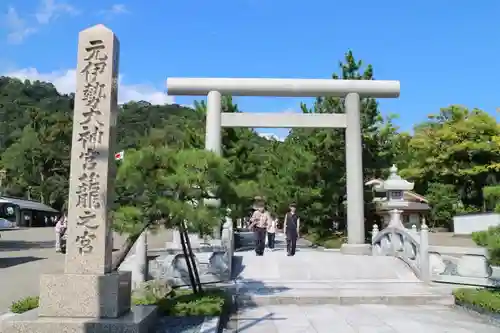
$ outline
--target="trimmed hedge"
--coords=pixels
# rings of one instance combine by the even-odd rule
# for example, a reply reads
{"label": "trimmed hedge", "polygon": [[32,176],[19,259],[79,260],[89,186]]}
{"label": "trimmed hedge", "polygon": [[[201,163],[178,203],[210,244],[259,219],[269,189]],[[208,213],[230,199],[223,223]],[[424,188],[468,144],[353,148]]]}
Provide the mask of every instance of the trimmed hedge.
{"label": "trimmed hedge", "polygon": [[500,289],[486,289],[464,288],[458,289],[453,291],[457,303],[462,304],[471,305],[478,308],[482,309],[495,314],[500,314]]}
{"label": "trimmed hedge", "polygon": [[472,240],[479,246],[487,248],[489,253],[489,260],[491,264],[496,266],[500,266],[500,225],[495,227],[490,227],[487,231],[483,231],[477,232],[472,233]]}

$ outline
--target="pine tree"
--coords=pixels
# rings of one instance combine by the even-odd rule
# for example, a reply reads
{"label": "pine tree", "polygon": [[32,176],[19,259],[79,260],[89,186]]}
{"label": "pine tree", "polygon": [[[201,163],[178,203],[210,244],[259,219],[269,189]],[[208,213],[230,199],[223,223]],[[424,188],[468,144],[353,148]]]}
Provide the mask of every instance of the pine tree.
{"label": "pine tree", "polygon": [[[296,144],[301,145],[316,156],[314,171],[307,184],[303,185],[321,189],[321,195],[312,202],[303,203],[302,211],[306,217],[311,218],[306,225],[320,234],[328,232],[333,218],[337,218],[344,215],[345,185],[346,181],[345,156],[345,131],[341,129],[293,129],[288,139]],[[380,177],[389,166],[393,159],[392,150],[387,151],[391,146],[391,139],[396,131],[390,120],[386,121],[382,117],[376,100],[372,98],[363,98],[361,105],[361,122],[363,138],[363,156],[364,176],[365,180]],[[373,69],[370,64],[363,70],[363,61],[357,61],[353,55],[352,51],[348,51],[345,55],[344,61],[339,63],[341,75],[333,74],[331,79],[358,80],[374,80]],[[302,111],[306,113],[344,113],[344,99],[335,97],[318,97],[311,109],[304,104],[301,105]],[[372,199],[368,191],[364,201],[370,203]]]}

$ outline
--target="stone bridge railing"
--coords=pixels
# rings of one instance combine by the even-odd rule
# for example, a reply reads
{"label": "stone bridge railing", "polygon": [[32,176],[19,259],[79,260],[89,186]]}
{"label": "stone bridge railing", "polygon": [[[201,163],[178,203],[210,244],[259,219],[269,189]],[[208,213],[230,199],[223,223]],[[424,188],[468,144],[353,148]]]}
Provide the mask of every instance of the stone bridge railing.
{"label": "stone bridge railing", "polygon": [[422,229],[418,233],[415,226],[410,230],[394,227],[387,228],[380,231],[375,224],[372,234],[372,255],[394,256],[404,261],[415,273],[418,278],[425,282],[438,282],[480,286],[500,286],[500,268],[492,267],[488,262],[488,254],[486,249],[479,248],[441,246],[429,246],[429,233],[427,225],[423,224]]}

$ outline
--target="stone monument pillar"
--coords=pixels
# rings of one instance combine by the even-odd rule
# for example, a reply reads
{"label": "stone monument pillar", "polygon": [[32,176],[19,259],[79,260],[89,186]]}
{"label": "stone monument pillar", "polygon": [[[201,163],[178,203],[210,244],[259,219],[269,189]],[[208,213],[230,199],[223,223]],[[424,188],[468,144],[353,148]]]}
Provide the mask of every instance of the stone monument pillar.
{"label": "stone monument pillar", "polygon": [[156,307],[131,307],[131,273],[111,271],[112,251],[111,222],[109,218],[109,211],[113,198],[113,184],[115,177],[114,147],[118,107],[117,102],[119,45],[114,33],[103,25],[97,25],[81,32],[79,36],[76,87],[71,158],[67,249],[64,274],[45,274],[40,277],[40,301],[39,308],[14,317],[4,322],[7,332],[31,332],[35,333],[54,332],[142,332],[153,323],[156,316]]}

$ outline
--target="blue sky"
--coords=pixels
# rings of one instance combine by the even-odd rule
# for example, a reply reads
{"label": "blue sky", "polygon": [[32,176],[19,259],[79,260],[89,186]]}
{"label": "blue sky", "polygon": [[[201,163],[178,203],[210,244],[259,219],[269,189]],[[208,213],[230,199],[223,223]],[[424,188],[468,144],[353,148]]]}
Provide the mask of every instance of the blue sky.
{"label": "blue sky", "polygon": [[[399,113],[398,123],[404,129],[409,129],[430,114],[452,103],[481,108],[495,115],[499,104],[500,42],[499,33],[500,1],[493,0],[453,2],[448,0],[431,1],[361,0],[355,1],[299,0],[211,0],[156,1],[60,0],[3,0],[0,5],[0,13],[6,16],[0,22],[0,73],[25,77],[51,80],[63,92],[74,90],[73,71],[76,60],[77,36],[79,31],[97,23],[103,23],[115,32],[121,43],[121,100],[143,98],[159,102],[166,101],[164,82],[167,77],[250,77],[329,78],[346,51],[352,49],[356,57],[374,66],[376,79],[401,80],[401,98],[392,100],[380,100],[382,113]],[[236,98],[241,110],[251,112],[279,112],[298,109],[300,102],[306,98]],[[182,104],[192,104],[193,98],[176,97],[175,102]]]}

